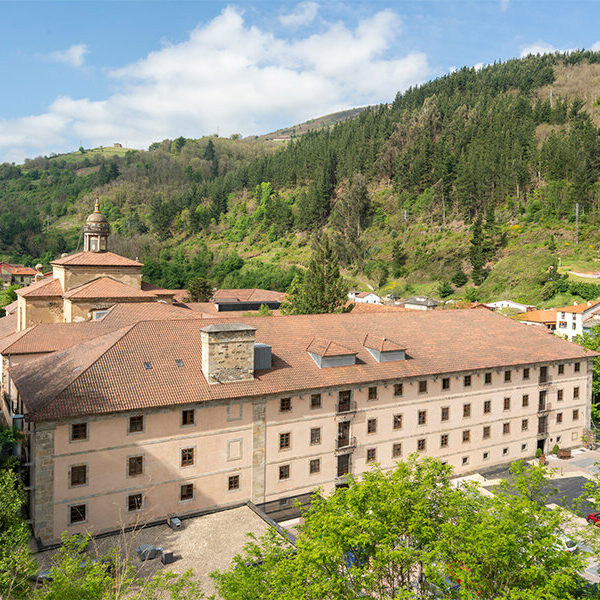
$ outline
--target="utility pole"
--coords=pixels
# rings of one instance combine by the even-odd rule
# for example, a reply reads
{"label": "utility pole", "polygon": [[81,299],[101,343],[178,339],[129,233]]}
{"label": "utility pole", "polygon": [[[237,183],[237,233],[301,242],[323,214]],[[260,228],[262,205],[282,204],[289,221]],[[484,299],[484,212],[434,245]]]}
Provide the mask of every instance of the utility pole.
{"label": "utility pole", "polygon": [[577,201],[576,206],[576,244],[580,243],[579,242],[579,204]]}

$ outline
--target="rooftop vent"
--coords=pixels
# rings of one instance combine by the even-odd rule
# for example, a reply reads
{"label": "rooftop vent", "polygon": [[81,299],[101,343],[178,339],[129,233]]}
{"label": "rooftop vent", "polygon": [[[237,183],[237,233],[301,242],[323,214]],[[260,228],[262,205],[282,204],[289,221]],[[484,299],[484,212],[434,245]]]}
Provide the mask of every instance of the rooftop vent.
{"label": "rooftop vent", "polygon": [[341,366],[349,366],[356,364],[356,356],[357,352],[353,351],[339,343],[328,339],[316,337],[311,341],[306,350],[319,368],[325,368]]}
{"label": "rooftop vent", "polygon": [[262,343],[254,343],[254,367],[255,371],[269,369],[272,367],[272,346]]}
{"label": "rooftop vent", "polygon": [[395,341],[382,336],[378,336],[371,334],[366,334],[363,345],[377,362],[389,362],[393,361],[406,360],[406,346]]}

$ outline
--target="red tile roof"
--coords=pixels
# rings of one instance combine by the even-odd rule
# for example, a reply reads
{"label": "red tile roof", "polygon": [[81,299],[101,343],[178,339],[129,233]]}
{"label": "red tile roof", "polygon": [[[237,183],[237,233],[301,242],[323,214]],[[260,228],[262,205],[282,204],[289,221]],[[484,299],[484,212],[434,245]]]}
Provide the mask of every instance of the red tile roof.
{"label": "red tile roof", "polygon": [[523,321],[528,321],[536,323],[549,324],[556,323],[557,309],[542,309],[540,310],[536,310],[530,311],[517,315],[517,319]]}
{"label": "red tile roof", "polygon": [[10,272],[14,275],[29,275],[34,276],[38,272],[34,269],[29,267],[12,267]]}
{"label": "red tile roof", "polygon": [[150,283],[142,281],[141,284],[141,290],[151,292],[159,296],[165,296],[174,297],[179,290],[171,290],[165,289]]}
{"label": "red tile roof", "polygon": [[18,321],[18,314],[15,312],[8,314],[0,319],[0,340],[3,338],[16,332]]}
{"label": "red tile roof", "polygon": [[591,301],[583,302],[579,304],[570,305],[565,307],[553,309],[558,312],[562,312],[575,313],[580,314],[586,311],[600,306],[600,300]]}
{"label": "red tile roof", "polygon": [[333,340],[319,337],[314,337],[307,347],[306,350],[311,353],[322,357],[331,356],[341,356],[353,354],[357,354],[358,352],[352,350]]}
{"label": "red tile roof", "polygon": [[[391,315],[386,313],[313,315],[270,317],[244,317],[243,322],[256,328],[256,341],[272,345],[273,368],[258,372],[252,381],[209,385],[202,374],[200,330],[208,320],[144,321],[49,356],[11,367],[10,373],[32,420],[56,419],[68,417],[173,406],[213,399],[226,399],[295,392],[333,386],[348,386],[364,383],[420,377],[430,375],[524,365],[550,361],[592,358],[597,354],[537,328],[529,327],[489,311],[455,310],[451,311],[412,311]],[[324,337],[357,352],[357,364],[320,370],[305,350],[315,337]],[[362,344],[367,333],[377,336],[408,340],[408,360],[377,363]],[[184,367],[175,367],[175,360],[182,360]],[[144,368],[145,362],[150,363],[151,369]],[[212,318],[209,322],[224,322]]]}
{"label": "red tile roof", "polygon": [[367,334],[363,343],[364,347],[382,352],[404,350],[407,348],[406,344],[400,344],[383,336],[378,336],[371,334]]}
{"label": "red tile roof", "polygon": [[111,252],[94,252],[84,251],[55,260],[50,262],[53,265],[85,266],[105,266],[128,267],[143,267],[142,263]]}
{"label": "red tile roof", "polygon": [[150,300],[157,298],[157,295],[151,292],[146,292],[139,288],[125,284],[110,277],[100,277],[85,284],[79,286],[64,293],[64,298],[73,299],[92,299],[100,298],[105,299],[130,298],[142,298]]}
{"label": "red tile roof", "polygon": [[281,302],[285,298],[285,293],[275,291],[259,289],[218,289],[213,294],[213,298],[214,302],[261,302],[273,302],[277,301]]}
{"label": "red tile roof", "polygon": [[107,327],[116,328],[120,328],[142,320],[168,320],[191,319],[202,319],[204,315],[181,306],[176,306],[162,302],[145,302],[143,303],[127,303],[114,305],[109,311],[100,321]]}
{"label": "red tile roof", "polygon": [[28,298],[31,297],[53,297],[62,296],[63,291],[59,279],[55,278],[46,278],[22,288],[16,290],[17,295]]}

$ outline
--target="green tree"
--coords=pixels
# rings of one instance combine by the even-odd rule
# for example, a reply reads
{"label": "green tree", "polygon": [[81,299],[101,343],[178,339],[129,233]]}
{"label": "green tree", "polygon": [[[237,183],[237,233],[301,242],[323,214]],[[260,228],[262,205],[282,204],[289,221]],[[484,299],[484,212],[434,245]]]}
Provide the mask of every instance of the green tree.
{"label": "green tree", "polygon": [[398,239],[396,239],[393,244],[392,251],[392,273],[394,277],[399,277],[402,275],[404,266],[406,262],[406,256],[402,242]]}
{"label": "green tree", "polygon": [[468,281],[468,277],[467,276],[463,271],[464,270],[460,269],[451,277],[451,281],[455,286],[460,287],[464,286]]}
{"label": "green tree", "polygon": [[29,598],[30,586],[29,577],[35,572],[35,564],[31,556],[29,546],[30,532],[29,528],[22,518],[22,510],[25,503],[25,495],[22,486],[15,473],[9,469],[1,469],[0,474],[0,597],[8,599]]}
{"label": "green tree", "polygon": [[472,267],[472,272],[471,276],[473,281],[476,285],[480,285],[485,278],[485,272],[484,268],[485,262],[484,243],[484,239],[482,227],[482,220],[481,215],[478,215],[472,226],[471,233],[471,237],[469,251],[469,257]]}
{"label": "green tree", "polygon": [[438,295],[442,298],[446,298],[451,295],[454,291],[453,287],[452,286],[449,282],[445,281],[442,281],[437,287],[437,291]]}
{"label": "green tree", "polygon": [[188,301],[193,302],[207,302],[210,298],[212,294],[212,287],[206,278],[202,277],[194,277],[189,279],[187,285],[188,297]]}
{"label": "green tree", "polygon": [[[591,410],[593,423],[600,426],[600,357],[595,357],[593,360],[592,372],[593,370],[592,387],[592,405]],[[588,332],[575,336],[573,341],[595,352],[600,352],[600,325],[596,325]]]}
{"label": "green tree", "polygon": [[18,284],[13,284],[8,287],[0,292],[0,307],[6,306],[17,300],[16,290],[21,288],[22,286]]}
{"label": "green tree", "polygon": [[288,290],[286,302],[282,304],[282,311],[293,314],[305,314],[328,313],[340,311],[346,303],[348,288],[339,270],[338,260],[332,248],[327,234],[323,233],[315,242],[308,269],[302,282],[298,279],[294,280]]}

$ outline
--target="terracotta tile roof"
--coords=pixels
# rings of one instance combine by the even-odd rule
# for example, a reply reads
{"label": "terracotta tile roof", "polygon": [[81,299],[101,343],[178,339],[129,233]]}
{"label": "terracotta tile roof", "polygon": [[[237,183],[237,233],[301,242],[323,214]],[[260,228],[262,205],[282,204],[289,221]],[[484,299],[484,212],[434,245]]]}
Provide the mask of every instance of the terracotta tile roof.
{"label": "terracotta tile roof", "polygon": [[600,300],[596,300],[594,301],[589,301],[578,304],[571,305],[564,307],[553,309],[558,312],[562,312],[575,313],[580,314],[588,310],[592,310],[596,307],[600,306]]}
{"label": "terracotta tile roof", "polygon": [[59,279],[55,278],[46,278],[25,287],[16,290],[17,295],[24,297],[53,297],[62,296],[63,291]]}
{"label": "terracotta tile roof", "polygon": [[353,354],[357,354],[358,352],[352,350],[333,340],[319,337],[314,337],[307,347],[306,351],[322,357],[331,356],[341,356]]}
{"label": "terracotta tile roof", "polygon": [[12,334],[0,340],[0,355],[33,354],[55,352],[93,339],[115,329],[102,325],[99,320],[76,323],[42,323],[34,325],[26,329]]}
{"label": "terracotta tile roof", "polygon": [[89,252],[84,251],[55,260],[50,263],[53,265],[88,266],[111,266],[134,267],[143,267],[142,263],[111,252]]}
{"label": "terracotta tile roof", "polygon": [[35,276],[36,272],[36,270],[30,267],[12,267],[10,272],[14,275],[30,275]]}
{"label": "terracotta tile roof", "polygon": [[171,290],[165,289],[150,283],[142,281],[141,284],[141,290],[151,292],[159,296],[165,296],[174,297],[177,291],[178,290]]}
{"label": "terracotta tile roof", "polygon": [[11,303],[5,306],[4,305],[4,309],[7,316],[16,312],[18,308],[18,300],[16,300]]}
{"label": "terracotta tile roof", "polygon": [[361,314],[383,312],[413,312],[413,309],[409,309],[404,307],[379,304],[357,303],[352,302],[347,304],[347,306],[353,314]]}
{"label": "terracotta tile roof", "polygon": [[376,292],[357,292],[356,294],[355,292],[355,297],[359,298],[363,298],[369,296],[369,295],[373,295],[377,296],[378,295],[374,293]]}
{"label": "terracotta tile roof", "polygon": [[[214,318],[229,319],[233,318],[240,319],[243,314],[247,312],[258,315],[258,310],[238,311],[219,311],[216,305],[211,302],[200,302],[196,303],[190,302],[176,302],[175,306],[186,308],[198,314],[202,314],[205,318]],[[278,316],[282,314],[279,309],[271,309],[272,316]]]}
{"label": "terracotta tile roof", "polygon": [[524,321],[528,321],[538,323],[549,324],[556,323],[556,319],[557,313],[556,309],[544,309],[540,310],[529,311],[522,313],[517,316],[518,320]]}
{"label": "terracotta tile roof", "polygon": [[5,337],[16,332],[18,321],[18,314],[15,312],[12,313],[0,318],[0,339]]}
{"label": "terracotta tile roof", "polygon": [[259,289],[218,289],[213,294],[213,298],[214,302],[272,302],[281,301],[285,298],[285,293],[275,291]]}
{"label": "terracotta tile roof", "polygon": [[[253,381],[208,385],[202,373],[200,330],[208,320],[146,321],[48,356],[12,367],[10,372],[33,421],[177,405],[213,399],[226,399],[273,394],[288,394],[298,391],[441,374],[591,357],[597,354],[537,328],[530,327],[489,311],[454,310],[450,311],[412,311],[396,314],[342,314],[244,318],[243,322],[256,328],[256,341],[271,344],[273,355],[272,368],[258,373]],[[320,370],[305,349],[315,337],[325,337],[357,352],[357,364]],[[367,333],[383,337],[408,340],[408,360],[377,363],[362,344]],[[182,360],[184,367],[175,367],[175,360]],[[150,363],[151,369],[144,368],[145,362]],[[215,318],[209,322],[224,322]]]}
{"label": "terracotta tile roof", "polygon": [[364,347],[382,352],[402,350],[406,350],[406,344],[400,344],[383,336],[377,336],[369,333],[367,334],[363,343]]}
{"label": "terracotta tile roof", "polygon": [[156,299],[156,294],[144,291],[139,288],[125,284],[110,277],[104,277],[97,278],[89,282],[70,290],[64,294],[64,298],[73,299],[82,299],[101,298],[106,299],[129,298],[145,298],[149,300]]}
{"label": "terracotta tile roof", "polygon": [[203,314],[191,310],[183,307],[164,303],[165,302],[144,302],[142,303],[129,303],[115,304],[109,311],[100,321],[107,327],[116,328],[120,328],[142,320],[168,320],[191,319],[203,319]]}

